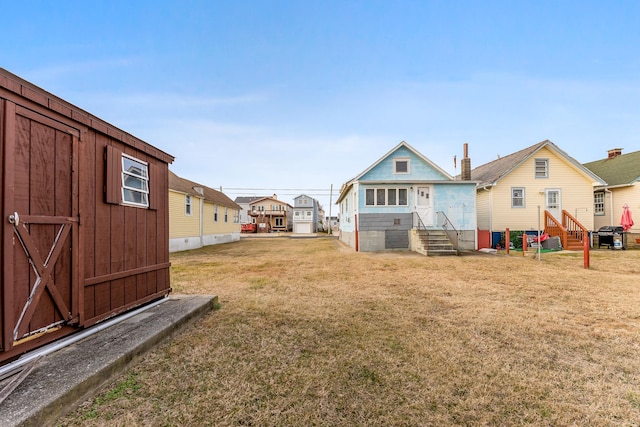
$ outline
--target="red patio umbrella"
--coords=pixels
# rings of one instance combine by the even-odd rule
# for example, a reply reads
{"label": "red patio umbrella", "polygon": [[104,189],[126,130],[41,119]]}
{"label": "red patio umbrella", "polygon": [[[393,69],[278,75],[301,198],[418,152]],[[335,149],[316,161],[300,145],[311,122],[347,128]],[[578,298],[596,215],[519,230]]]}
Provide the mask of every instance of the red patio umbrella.
{"label": "red patio umbrella", "polygon": [[624,232],[629,230],[633,227],[634,223],[632,216],[627,204],[623,204],[623,210],[621,219],[620,224],[623,228]]}

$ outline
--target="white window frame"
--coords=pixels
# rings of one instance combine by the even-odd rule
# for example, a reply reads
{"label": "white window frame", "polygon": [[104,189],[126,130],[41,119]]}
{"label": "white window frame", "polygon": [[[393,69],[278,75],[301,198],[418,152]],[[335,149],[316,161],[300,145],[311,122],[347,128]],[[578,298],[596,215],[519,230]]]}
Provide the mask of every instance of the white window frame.
{"label": "white window frame", "polygon": [[549,158],[536,158],[534,161],[534,174],[536,179],[544,179],[549,177]]}
{"label": "white window frame", "polygon": [[594,193],[594,215],[603,216],[606,214],[606,196],[604,191],[599,191]]}
{"label": "white window frame", "polygon": [[[512,187],[511,190],[511,207],[517,209],[526,208],[526,191],[525,187]],[[521,194],[520,198],[515,196],[515,191],[521,191],[522,196]],[[517,205],[516,203],[513,203],[517,200],[521,200],[521,205]]]}
{"label": "white window frame", "polygon": [[185,197],[185,215],[190,216],[192,215],[192,200],[191,195],[186,194]]}
{"label": "white window frame", "polygon": [[228,223],[228,207],[225,207],[224,222],[227,223]]}
{"label": "white window frame", "polygon": [[[395,158],[393,162],[393,173],[396,174],[406,175],[410,173],[410,159],[408,158]],[[406,171],[398,171],[398,163],[406,163]]]}
{"label": "white window frame", "polygon": [[[121,161],[122,167],[122,191],[122,204],[132,206],[147,208],[149,208],[149,164],[146,162],[129,155],[123,153]],[[133,173],[127,170],[125,165],[126,161],[135,163],[140,166],[140,173]],[[137,188],[133,186],[127,185],[127,179],[132,179],[141,183],[141,188]],[[139,202],[132,200],[128,200],[128,195],[135,195],[139,195],[139,197],[143,201]]]}
{"label": "white window frame", "polygon": [[[408,206],[408,190],[405,188],[393,187],[395,188],[369,188],[365,189],[365,206],[387,206],[391,207],[402,206]],[[391,192],[395,193],[395,203],[390,205],[389,201],[389,193]],[[381,200],[378,197],[379,193],[384,195],[384,204],[377,203]],[[367,193],[373,196],[372,203],[368,203],[367,197]],[[404,192],[404,204],[400,204],[401,197],[400,195],[403,190]]]}
{"label": "white window frame", "polygon": [[215,205],[214,208],[214,222],[218,222],[218,205]]}

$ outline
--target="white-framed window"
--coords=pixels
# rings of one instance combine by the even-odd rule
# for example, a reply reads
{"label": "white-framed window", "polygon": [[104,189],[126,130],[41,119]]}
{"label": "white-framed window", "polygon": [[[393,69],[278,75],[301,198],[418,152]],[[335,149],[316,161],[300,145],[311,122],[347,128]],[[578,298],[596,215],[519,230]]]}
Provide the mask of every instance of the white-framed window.
{"label": "white-framed window", "polygon": [[306,211],[306,215],[307,217],[311,217],[312,216],[312,212],[310,211]]}
{"label": "white-framed window", "polygon": [[371,189],[365,189],[365,205],[370,206],[408,206],[408,192],[406,188],[379,188]]}
{"label": "white-framed window", "polygon": [[126,154],[122,154],[122,200],[123,204],[149,208],[149,168],[148,163],[135,158]]}
{"label": "white-framed window", "polygon": [[296,217],[299,217],[300,215],[300,211],[296,211],[295,214]]}
{"label": "white-framed window", "polygon": [[597,192],[595,193],[594,194],[594,214],[597,215],[601,215],[599,216],[605,215],[605,193],[603,192]]}
{"label": "white-framed window", "polygon": [[214,222],[218,222],[218,207],[216,204],[214,207]]}
{"label": "white-framed window", "polygon": [[521,187],[512,187],[511,191],[512,195],[511,200],[511,204],[512,208],[524,208],[525,206],[525,188]]}
{"label": "white-framed window", "polygon": [[189,216],[192,215],[192,202],[191,195],[185,195],[185,214]]}
{"label": "white-framed window", "polygon": [[549,176],[549,159],[537,158],[535,160],[535,178],[548,178]]}
{"label": "white-framed window", "polygon": [[226,207],[225,206],[224,222],[227,223],[228,223],[228,208]]}
{"label": "white-framed window", "polygon": [[281,217],[277,217],[276,219],[275,217],[275,226],[278,227],[283,227],[284,221],[285,220]]}
{"label": "white-framed window", "polygon": [[410,160],[407,158],[397,158],[399,159],[394,159],[394,174],[409,174],[410,170]]}

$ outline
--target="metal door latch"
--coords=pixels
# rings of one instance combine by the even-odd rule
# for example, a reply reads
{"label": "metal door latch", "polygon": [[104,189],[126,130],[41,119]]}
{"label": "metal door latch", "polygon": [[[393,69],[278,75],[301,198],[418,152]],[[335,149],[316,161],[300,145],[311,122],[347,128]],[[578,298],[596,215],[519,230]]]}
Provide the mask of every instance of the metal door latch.
{"label": "metal door latch", "polygon": [[19,214],[16,212],[13,214],[8,217],[9,224],[10,223],[14,225],[17,226],[19,225]]}

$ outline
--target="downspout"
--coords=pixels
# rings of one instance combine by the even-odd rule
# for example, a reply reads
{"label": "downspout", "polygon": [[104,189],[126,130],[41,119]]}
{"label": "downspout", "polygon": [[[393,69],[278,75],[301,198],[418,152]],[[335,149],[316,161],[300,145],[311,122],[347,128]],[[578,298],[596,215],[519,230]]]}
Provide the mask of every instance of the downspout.
{"label": "downspout", "polygon": [[605,193],[609,193],[610,195],[610,209],[609,213],[610,219],[610,226],[613,226],[613,192],[606,188],[604,189]]}
{"label": "downspout", "polygon": [[354,214],[354,218],[355,234],[355,251],[358,252],[359,250],[359,244],[358,225],[358,219],[357,214]]}
{"label": "downspout", "polygon": [[200,208],[199,227],[200,247],[204,247],[203,232],[203,226],[204,198],[199,198],[200,200]]}

